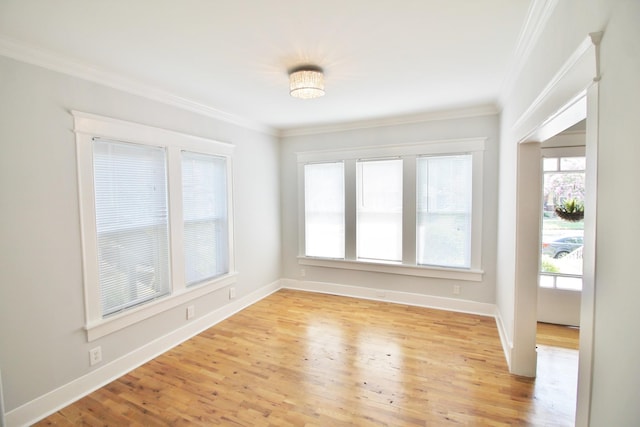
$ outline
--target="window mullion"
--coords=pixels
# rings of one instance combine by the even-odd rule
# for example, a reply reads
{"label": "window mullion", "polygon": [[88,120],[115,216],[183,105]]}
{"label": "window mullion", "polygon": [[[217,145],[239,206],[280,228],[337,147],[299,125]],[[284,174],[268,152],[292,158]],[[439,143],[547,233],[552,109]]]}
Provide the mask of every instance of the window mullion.
{"label": "window mullion", "polygon": [[182,179],[181,150],[177,147],[170,147],[168,150],[168,184],[170,249],[170,264],[172,279],[172,293],[179,293],[185,289],[184,240],[183,215],[182,208],[183,203],[182,192]]}
{"label": "window mullion", "polygon": [[345,175],[345,260],[357,260],[357,248],[356,223],[357,219],[356,200],[357,195],[356,184],[356,159],[352,159],[344,161]]}
{"label": "window mullion", "polygon": [[227,251],[228,269],[229,273],[235,273],[236,270],[235,265],[235,248],[234,244],[235,240],[234,229],[234,220],[233,183],[233,161],[231,156],[226,156],[226,190],[227,228]]}
{"label": "window mullion", "polygon": [[416,265],[416,168],[416,161],[417,155],[403,156],[403,210],[402,263],[405,265]]}
{"label": "window mullion", "polygon": [[484,177],[483,166],[484,163],[482,150],[473,154],[472,159],[472,182],[474,183],[472,192],[471,245],[471,251],[470,264],[471,268],[479,269],[481,267],[482,239],[483,211],[483,200],[484,198],[482,181]]}

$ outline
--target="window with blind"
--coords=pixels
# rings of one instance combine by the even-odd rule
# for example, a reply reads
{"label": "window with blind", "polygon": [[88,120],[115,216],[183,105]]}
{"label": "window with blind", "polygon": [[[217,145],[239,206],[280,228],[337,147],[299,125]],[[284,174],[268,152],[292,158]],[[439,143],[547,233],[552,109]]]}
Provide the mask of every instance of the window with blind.
{"label": "window with blind", "polygon": [[232,145],[186,134],[79,112],[73,112],[76,135],[80,207],[83,243],[84,281],[88,340],[93,340],[232,284],[235,280],[233,249],[232,205],[230,187]]}
{"label": "window with blind", "polygon": [[482,281],[481,259],[482,199],[484,138],[469,139],[376,147],[370,147],[297,153],[301,180],[300,189],[304,202],[300,219],[304,224],[298,263],[305,265],[475,281]]}
{"label": "window with blind", "polygon": [[469,268],[471,260],[472,159],[470,155],[422,157],[417,159],[417,264],[422,265],[430,265]]}
{"label": "window with blind", "polygon": [[345,252],[345,221],[344,180],[344,166],[342,162],[308,164],[304,166],[305,182],[305,255],[313,257],[344,258]]}
{"label": "window with blind", "polygon": [[227,203],[226,160],[220,157],[198,153],[183,151],[182,156],[182,176],[183,198],[185,277],[187,287],[224,274],[228,272],[227,242],[228,238],[227,217]]}
{"label": "window with blind", "polygon": [[389,159],[387,160],[361,160],[356,163],[357,248],[357,258],[362,260],[397,262],[402,262],[402,231],[403,171],[401,159]]}
{"label": "window with blind", "polygon": [[93,140],[93,158],[96,223],[100,296],[103,317],[170,293],[169,243],[166,156],[165,150],[161,148],[97,139]]}

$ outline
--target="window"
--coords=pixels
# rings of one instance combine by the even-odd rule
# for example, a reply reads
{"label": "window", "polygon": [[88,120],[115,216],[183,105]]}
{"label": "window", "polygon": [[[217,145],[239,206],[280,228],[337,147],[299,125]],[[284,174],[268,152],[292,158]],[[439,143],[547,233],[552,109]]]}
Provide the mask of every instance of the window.
{"label": "window", "polygon": [[93,157],[98,264],[101,306],[103,317],[165,295],[170,292],[168,210],[165,151],[161,148],[97,139],[93,139]]}
{"label": "window", "polygon": [[431,265],[469,268],[471,260],[471,249],[472,157],[468,155],[425,157],[420,157],[417,161],[417,234],[418,265]]}
{"label": "window", "polygon": [[389,160],[361,161],[356,162],[357,178],[357,258],[361,260],[402,262],[402,160],[397,159]]}
{"label": "window", "polygon": [[[301,214],[300,264],[420,276],[480,281],[483,273],[481,269],[482,174],[484,139],[468,139],[417,144],[359,148],[335,151],[299,153]],[[332,220],[320,222],[317,216],[320,210]],[[332,249],[318,249],[320,242],[330,242]],[[331,174],[319,175],[320,170],[331,170]]]}
{"label": "window", "polygon": [[228,273],[228,255],[227,251],[228,233],[227,202],[226,160],[220,157],[184,151],[182,155],[182,168],[184,231],[185,281],[188,286],[196,284],[219,276]]}
{"label": "window", "polygon": [[305,253],[309,256],[331,258],[344,258],[344,217],[345,213],[344,206],[344,168],[342,163],[306,164],[304,169],[305,177],[305,228],[306,242]]}
{"label": "window", "polygon": [[74,111],[79,177],[79,192],[82,223],[84,278],[88,340],[92,340],[184,303],[234,282],[233,245],[230,182],[232,145],[161,129]]}

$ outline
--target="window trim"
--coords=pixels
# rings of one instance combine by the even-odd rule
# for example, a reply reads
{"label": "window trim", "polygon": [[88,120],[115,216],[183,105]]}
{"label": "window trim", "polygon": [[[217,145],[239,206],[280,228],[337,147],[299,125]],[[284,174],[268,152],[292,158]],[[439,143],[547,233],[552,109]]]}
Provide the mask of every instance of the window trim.
{"label": "window trim", "polygon": [[[476,282],[482,281],[484,273],[482,266],[483,162],[483,156],[487,137],[427,141],[403,144],[374,146],[329,150],[308,151],[296,153],[298,166],[298,264],[304,265],[425,277],[452,279]],[[472,208],[471,261],[469,268],[462,268],[416,265],[416,159],[421,156],[456,155],[458,154],[472,154]],[[389,263],[358,260],[356,255],[355,216],[355,205],[349,202],[355,197],[355,163],[357,159],[389,158],[394,157],[404,158],[403,179],[403,263]],[[304,187],[304,165],[310,163],[333,162],[343,161],[345,165],[345,197],[347,202],[345,206],[345,259],[332,259],[306,256],[304,252],[305,244]]]}
{"label": "window trim", "polygon": [[[78,111],[72,111],[76,140],[81,231],[85,309],[85,328],[89,342],[131,325],[236,282],[233,226],[232,159],[234,145],[183,133]],[[144,304],[104,318],[100,304],[100,291],[98,285],[97,246],[97,233],[95,219],[95,194],[93,185],[93,172],[92,141],[94,137],[145,145],[165,147],[167,155],[167,177],[169,208],[169,258],[171,273],[171,290],[170,294]],[[227,164],[227,200],[229,236],[229,273],[187,288],[184,277],[183,226],[181,179],[181,153],[185,150],[225,157]]]}

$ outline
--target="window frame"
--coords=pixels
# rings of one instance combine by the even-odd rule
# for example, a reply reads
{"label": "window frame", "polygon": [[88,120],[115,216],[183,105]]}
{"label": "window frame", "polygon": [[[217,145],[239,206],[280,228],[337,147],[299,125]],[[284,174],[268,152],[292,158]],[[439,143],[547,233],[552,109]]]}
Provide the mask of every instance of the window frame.
{"label": "window frame", "polygon": [[[85,309],[85,328],[89,342],[232,284],[236,282],[233,225],[232,160],[234,145],[174,131],[77,111],[71,111],[74,121],[74,132],[76,136],[79,205],[80,211]],[[103,318],[100,297],[97,258],[97,240],[92,142],[96,138],[165,148],[166,153],[169,218],[169,264],[171,281],[170,294]],[[227,179],[228,242],[229,273],[187,287],[184,271],[184,252],[182,200],[182,151],[208,154],[225,158]]]}
{"label": "window frame", "polygon": [[[416,143],[360,147],[343,149],[297,152],[298,172],[298,264],[303,265],[376,272],[423,277],[442,278],[476,282],[482,281],[484,273],[482,266],[483,165],[483,158],[487,137],[427,141]],[[416,205],[417,201],[416,161],[418,157],[472,154],[472,177],[471,262],[469,268],[430,266],[417,265]],[[361,159],[375,159],[398,158],[403,159],[403,203],[402,262],[394,264],[357,259],[356,239],[356,160]],[[336,162],[341,160],[345,165],[345,259],[333,259],[305,256],[304,165],[308,163]]]}

